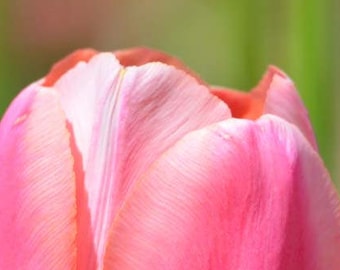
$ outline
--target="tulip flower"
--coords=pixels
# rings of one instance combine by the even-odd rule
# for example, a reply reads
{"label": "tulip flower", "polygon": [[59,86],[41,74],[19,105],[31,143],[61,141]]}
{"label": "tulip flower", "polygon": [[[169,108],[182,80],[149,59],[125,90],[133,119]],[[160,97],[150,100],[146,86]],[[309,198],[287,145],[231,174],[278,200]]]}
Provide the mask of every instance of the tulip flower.
{"label": "tulip flower", "polygon": [[0,269],[262,269],[340,269],[340,208],[339,198],[320,157],[307,112],[291,80],[277,68],[270,67],[258,86],[249,93],[209,86],[197,75],[176,59],[160,52],[142,48],[105,53],[88,50],[77,51],[55,65],[47,76],[25,88],[12,103],[0,123]]}

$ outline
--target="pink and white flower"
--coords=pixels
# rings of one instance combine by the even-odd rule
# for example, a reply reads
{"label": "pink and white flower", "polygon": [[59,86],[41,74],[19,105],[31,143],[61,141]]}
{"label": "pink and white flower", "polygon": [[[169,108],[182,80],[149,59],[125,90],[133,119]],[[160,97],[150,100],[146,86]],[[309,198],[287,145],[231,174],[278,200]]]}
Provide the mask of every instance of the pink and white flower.
{"label": "pink and white flower", "polygon": [[77,51],[55,65],[47,76],[24,89],[12,103],[0,123],[0,269],[271,269],[340,269],[340,232],[339,199],[320,157],[308,116],[291,80],[277,68],[271,67],[257,87],[249,93],[211,87],[176,59],[156,51],[139,48],[111,53],[98,53],[92,50]]}

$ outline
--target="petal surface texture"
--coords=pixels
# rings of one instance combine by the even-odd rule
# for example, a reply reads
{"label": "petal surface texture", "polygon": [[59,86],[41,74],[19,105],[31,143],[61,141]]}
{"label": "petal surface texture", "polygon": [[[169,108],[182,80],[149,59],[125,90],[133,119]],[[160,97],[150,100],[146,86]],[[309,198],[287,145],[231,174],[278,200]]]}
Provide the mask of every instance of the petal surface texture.
{"label": "petal surface texture", "polygon": [[37,85],[32,85],[23,91],[12,104],[2,120],[0,127],[0,196],[1,200],[0,209],[0,269],[76,269],[76,248],[75,244],[76,232],[76,210],[75,187],[72,156],[69,143],[70,135],[67,129],[65,116],[60,106],[58,94],[50,89],[45,89]]}
{"label": "petal surface texture", "polygon": [[[183,136],[191,131],[231,117],[228,106],[210,93],[208,88],[198,83],[195,79],[184,72],[173,67],[158,63],[152,63],[136,67],[122,67],[113,54],[103,53],[95,56],[87,63],[80,63],[58,80],[54,86],[61,94],[61,101],[67,117],[72,125],[78,147],[83,157],[83,166],[85,174],[85,191],[87,195],[88,207],[79,209],[79,215],[86,217],[85,212],[89,210],[91,219],[91,228],[80,229],[84,238],[84,243],[79,245],[79,251],[87,266],[100,269],[106,244],[108,230],[118,209],[123,202],[135,180],[165,151],[178,141]],[[96,253],[92,252],[88,253],[90,243],[85,239],[93,239]]]}
{"label": "petal surface texture", "polygon": [[338,269],[340,262],[340,240],[339,199],[318,155],[298,129],[289,123],[275,116],[265,116],[254,122],[246,120],[231,119],[201,130],[190,133],[165,153],[153,165],[140,179],[121,209],[111,230],[105,258],[105,269],[255,269],[325,269]]}

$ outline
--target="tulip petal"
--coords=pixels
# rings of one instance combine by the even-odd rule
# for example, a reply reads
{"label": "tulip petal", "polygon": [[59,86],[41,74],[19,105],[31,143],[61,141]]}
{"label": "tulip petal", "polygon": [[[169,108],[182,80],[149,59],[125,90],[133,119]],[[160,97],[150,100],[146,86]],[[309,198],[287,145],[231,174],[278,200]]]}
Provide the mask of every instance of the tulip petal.
{"label": "tulip petal", "polygon": [[90,147],[93,133],[97,132],[96,119],[100,113],[102,107],[109,92],[114,92],[115,86],[118,82],[119,74],[122,68],[111,53],[102,53],[92,57],[88,63],[83,62],[79,62],[75,67],[71,69],[55,83],[54,88],[59,91],[61,98],[61,103],[66,114],[68,120],[72,126],[75,137],[75,142],[83,158],[83,167],[85,171],[88,163]]}
{"label": "tulip petal", "polygon": [[135,47],[137,48],[132,48],[124,50],[115,51],[114,53],[117,58],[121,64],[126,67],[131,66],[140,66],[149,63],[156,62],[160,62],[174,67],[181,70],[195,78],[200,84],[205,84],[201,78],[194,72],[185,65],[178,59],[161,51],[143,47]]}
{"label": "tulip petal", "polygon": [[272,79],[276,71],[280,71],[269,68],[257,86],[249,92],[245,92],[237,90],[231,89],[212,87],[211,92],[222,100],[227,103],[231,110],[233,117],[238,118],[257,120],[263,113],[264,111],[264,106],[266,98],[266,95]]}
{"label": "tulip petal", "polygon": [[29,87],[21,93],[11,105],[0,125],[0,199],[0,269],[76,269],[76,248],[75,244],[76,232],[76,210],[75,185],[73,167],[73,160],[70,149],[70,135],[67,129],[65,117],[60,105],[58,93],[50,89],[45,89],[35,84]]}
{"label": "tulip petal", "polygon": [[231,89],[221,88],[211,88],[211,92],[226,103],[230,107],[233,117],[237,118],[250,119],[254,120],[259,118],[263,113],[264,99],[265,99],[264,95],[260,92],[250,91],[252,92],[247,93],[240,91]]}
{"label": "tulip petal", "polygon": [[271,80],[270,86],[269,86],[264,107],[264,113],[268,113],[273,114],[279,116],[284,119],[297,126],[305,136],[314,148],[317,149],[317,145],[313,130],[309,118],[308,113],[300,97],[297,92],[293,83],[284,73],[273,67],[268,71],[274,74]]}
{"label": "tulip petal", "polygon": [[93,229],[96,218],[96,205],[99,199],[92,194],[98,194],[103,181],[100,177],[102,171],[90,172],[95,162],[95,157],[91,157],[91,151],[95,152],[97,148],[97,135],[100,131],[101,118],[103,117],[102,112],[107,100],[111,95],[115,95],[122,68],[114,56],[110,53],[101,53],[92,57],[88,63],[80,62],[66,73],[55,83],[54,87],[60,94],[61,103],[67,119],[70,124],[70,129],[74,137],[73,146],[74,152],[79,156],[77,166],[78,175],[77,184],[77,200],[78,230],[79,232],[77,240],[78,246],[78,266],[80,269],[88,267],[91,269],[97,268],[97,251],[98,239],[94,241]]}
{"label": "tulip petal", "polygon": [[94,226],[94,240],[98,239],[98,261],[101,262],[106,244],[108,231],[117,210],[123,202],[135,180],[165,151],[184,135],[191,131],[230,117],[230,113],[227,106],[209,93],[209,90],[181,71],[159,63],[155,63],[137,67],[126,68],[120,80],[118,92],[112,94],[102,112],[101,131],[97,133],[92,154],[93,161],[88,172],[89,179],[96,179],[93,185],[100,186],[97,193],[95,188],[91,188],[94,201],[93,208],[96,215]]}
{"label": "tulip petal", "polygon": [[45,78],[44,82],[44,86],[53,86],[62,76],[63,75],[68,71],[78,64],[79,62],[84,61],[82,62],[87,62],[97,53],[95,50],[89,49],[81,49],[74,52],[55,64]]}
{"label": "tulip petal", "polygon": [[[103,53],[93,57],[88,64],[82,64],[77,66],[62,77],[55,85],[62,96],[61,100],[67,116],[73,128],[77,144],[84,158],[85,188],[88,198],[88,208],[91,213],[91,227],[86,231],[81,230],[85,240],[93,238],[97,255],[89,251],[86,242],[79,246],[79,252],[84,260],[84,265],[100,269],[109,227],[117,210],[124,199],[134,181],[166,150],[185,134],[191,131],[230,117],[230,111],[226,105],[210,93],[208,88],[198,84],[196,80],[183,72],[172,67],[159,63],[148,64],[143,66],[123,68],[112,55]],[[88,209],[83,207],[78,210],[80,216]],[[77,100],[78,107],[72,105]]]}
{"label": "tulip petal", "polygon": [[[119,114],[117,120],[119,131],[115,144],[120,146],[122,150],[119,156],[123,181],[117,181],[117,200],[123,200],[126,191],[133,180],[137,178],[160,155],[188,132],[231,117],[229,109],[225,104],[210,94],[208,88],[200,85],[191,77],[182,72],[171,67],[160,63],[155,63],[137,67],[127,68],[120,86],[120,95],[117,110]],[[104,127],[113,120],[107,116],[103,121]]]}
{"label": "tulip petal", "polygon": [[340,235],[339,200],[319,156],[295,126],[275,116],[264,116],[256,122],[237,119],[231,119],[208,128],[190,133],[164,154],[153,165],[146,174],[142,176],[121,209],[112,227],[106,252],[104,269],[262,269],[338,269],[340,262]]}
{"label": "tulip petal", "polygon": [[306,137],[315,149],[318,149],[307,111],[293,83],[289,78],[289,77],[276,67],[270,66],[266,73],[258,85],[251,92],[247,93],[234,90],[224,89],[212,89],[212,93],[214,94],[227,103],[231,110],[234,117],[241,118],[252,119],[254,120],[267,113],[276,115],[290,122],[298,127]]}

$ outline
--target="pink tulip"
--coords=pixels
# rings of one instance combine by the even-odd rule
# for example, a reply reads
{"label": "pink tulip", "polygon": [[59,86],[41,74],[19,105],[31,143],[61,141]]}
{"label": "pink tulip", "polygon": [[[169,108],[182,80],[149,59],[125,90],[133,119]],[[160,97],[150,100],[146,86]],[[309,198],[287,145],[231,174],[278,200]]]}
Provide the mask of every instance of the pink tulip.
{"label": "pink tulip", "polygon": [[9,107],[0,125],[0,269],[220,269],[340,269],[340,206],[339,199],[320,157],[307,113],[290,79],[278,69],[271,67],[257,87],[250,94],[224,89],[211,89],[196,75],[177,60],[159,52],[143,49],[133,49],[111,53],[100,53],[90,50],[77,51],[56,65],[46,77],[24,89]]}

